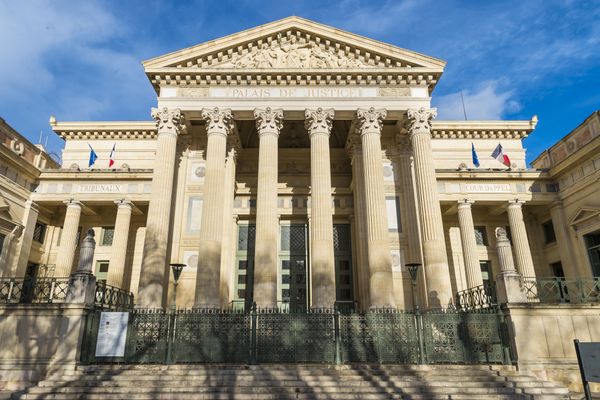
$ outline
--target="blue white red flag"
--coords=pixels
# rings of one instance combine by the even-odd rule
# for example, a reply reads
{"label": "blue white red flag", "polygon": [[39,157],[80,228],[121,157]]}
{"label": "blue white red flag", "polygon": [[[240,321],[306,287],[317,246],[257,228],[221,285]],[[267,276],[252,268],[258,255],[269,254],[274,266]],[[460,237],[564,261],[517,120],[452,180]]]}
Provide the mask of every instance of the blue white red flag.
{"label": "blue white red flag", "polygon": [[108,167],[110,168],[115,164],[115,160],[114,157],[115,153],[116,143],[114,144],[109,156],[109,163]]}
{"label": "blue white red flag", "polygon": [[509,158],[504,152],[503,148],[500,144],[500,142],[491,155],[494,158],[506,166],[510,168],[511,164],[511,162]]}

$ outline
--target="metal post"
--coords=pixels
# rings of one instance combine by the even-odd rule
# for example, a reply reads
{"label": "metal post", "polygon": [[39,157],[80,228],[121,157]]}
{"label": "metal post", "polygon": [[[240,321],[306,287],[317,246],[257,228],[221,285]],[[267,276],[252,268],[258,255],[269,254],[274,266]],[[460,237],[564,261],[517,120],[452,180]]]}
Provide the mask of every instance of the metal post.
{"label": "metal post", "polygon": [[252,305],[251,318],[251,352],[249,365],[257,365],[257,309],[256,304],[254,301]]}
{"label": "metal post", "polygon": [[336,306],[334,314],[334,323],[335,357],[335,364],[340,366],[341,362],[341,345],[340,322],[340,313]]}
{"label": "metal post", "polygon": [[422,315],[418,306],[415,306],[415,320],[417,332],[417,336],[419,345],[419,364],[425,364],[426,360],[423,333],[422,324],[423,320]]}
{"label": "metal post", "polygon": [[592,400],[592,396],[591,391],[589,387],[589,383],[586,378],[579,347],[579,341],[578,339],[574,339],[574,344],[576,352],[578,363],[582,381],[583,387],[584,388],[585,400]]}
{"label": "metal post", "polygon": [[169,314],[168,334],[167,337],[167,352],[165,362],[167,364],[173,364],[174,362],[172,352],[173,354],[173,345],[175,334],[176,312],[177,311],[172,308]]}

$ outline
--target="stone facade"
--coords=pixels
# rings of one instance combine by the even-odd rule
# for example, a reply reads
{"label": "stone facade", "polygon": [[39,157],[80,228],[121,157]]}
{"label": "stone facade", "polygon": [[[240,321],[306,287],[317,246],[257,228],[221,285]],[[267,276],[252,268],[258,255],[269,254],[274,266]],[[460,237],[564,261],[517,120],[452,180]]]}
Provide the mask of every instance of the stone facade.
{"label": "stone facade", "polygon": [[[37,189],[23,192],[18,199],[0,208],[19,220],[0,230],[7,238],[18,226],[26,233],[39,219],[49,226],[41,247],[24,240],[8,262],[4,251],[0,271],[3,276],[23,276],[23,261],[56,266],[49,273],[66,277],[74,270],[83,231],[94,229],[97,241],[92,270],[98,279],[134,292],[139,307],[166,307],[172,285],[169,263],[186,263],[177,292],[179,307],[223,307],[256,301],[259,306],[331,307],[336,303],[357,303],[360,309],[387,307],[413,308],[411,285],[406,263],[422,263],[416,300],[425,307],[447,307],[459,291],[493,280],[502,270],[494,233],[497,227],[508,228],[517,273],[529,276],[593,276],[595,268],[592,242],[600,230],[600,204],[587,194],[598,190],[600,131],[598,112],[527,168],[522,140],[535,129],[536,117],[528,121],[439,121],[429,102],[445,66],[443,61],[298,18],[292,17],[144,62],[145,72],[156,90],[158,105],[152,112],[153,122],[50,122],[52,129],[66,141],[60,169],[42,153],[37,153],[30,179]],[[509,169],[487,155],[500,143],[513,162]],[[545,221],[553,221],[556,242],[548,242],[543,230]],[[471,143],[480,155],[481,167],[471,165]],[[3,162],[22,156],[1,146]],[[100,158],[88,169],[89,143]],[[108,167],[108,154],[116,147],[115,166]]]}

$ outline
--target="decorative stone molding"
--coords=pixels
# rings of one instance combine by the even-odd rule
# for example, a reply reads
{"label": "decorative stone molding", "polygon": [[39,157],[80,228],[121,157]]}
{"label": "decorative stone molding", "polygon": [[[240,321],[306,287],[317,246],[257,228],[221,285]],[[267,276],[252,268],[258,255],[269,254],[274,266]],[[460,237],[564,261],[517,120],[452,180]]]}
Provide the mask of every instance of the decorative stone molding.
{"label": "decorative stone molding", "polygon": [[283,109],[272,109],[268,106],[265,110],[257,109],[254,110],[254,116],[256,120],[256,126],[259,136],[266,133],[274,134],[278,135],[283,126]]}
{"label": "decorative stone molding", "polygon": [[127,122],[58,122],[54,119],[51,125],[52,129],[64,140],[147,140],[151,140],[156,138],[156,123],[151,121]]}
{"label": "decorative stone molding", "polygon": [[233,118],[232,114],[231,109],[220,109],[216,107],[212,109],[204,109],[200,112],[202,117],[206,123],[206,127],[207,135],[218,134],[226,136],[232,131],[233,127]]}
{"label": "decorative stone molding", "polygon": [[24,153],[25,148],[24,144],[16,139],[12,139],[10,143],[10,147],[13,152],[21,157]]}
{"label": "decorative stone molding", "polygon": [[355,133],[351,132],[348,136],[345,148],[348,155],[350,159],[351,159],[362,151],[362,146],[360,138],[360,136]]}
{"label": "decorative stone molding", "polygon": [[432,127],[432,121],[437,115],[437,109],[434,108],[428,109],[422,107],[422,108],[416,110],[414,109],[407,109],[407,118],[408,130],[410,135],[419,134],[430,134]]}
{"label": "decorative stone molding", "polygon": [[169,132],[177,134],[183,131],[184,127],[184,117],[180,109],[169,109],[166,107],[159,108],[152,108],[151,113],[152,118],[156,119],[157,128],[160,133],[167,133]]}
{"label": "decorative stone molding", "polygon": [[365,109],[358,109],[356,113],[358,130],[361,135],[368,133],[372,133],[381,134],[382,129],[383,125],[383,121],[387,115],[387,111],[384,109],[376,109],[372,107],[367,110]]}
{"label": "decorative stone molding", "polygon": [[386,97],[400,97],[409,96],[411,95],[410,88],[408,87],[383,87],[378,89],[378,92],[379,96]]}
{"label": "decorative stone molding", "polygon": [[332,122],[335,114],[334,109],[323,109],[319,107],[315,110],[305,109],[305,127],[310,137],[314,134],[323,134],[330,135],[332,127]]}
{"label": "decorative stone molding", "polygon": [[506,229],[502,227],[497,227],[495,230],[496,241],[499,242],[509,242],[508,235]]}

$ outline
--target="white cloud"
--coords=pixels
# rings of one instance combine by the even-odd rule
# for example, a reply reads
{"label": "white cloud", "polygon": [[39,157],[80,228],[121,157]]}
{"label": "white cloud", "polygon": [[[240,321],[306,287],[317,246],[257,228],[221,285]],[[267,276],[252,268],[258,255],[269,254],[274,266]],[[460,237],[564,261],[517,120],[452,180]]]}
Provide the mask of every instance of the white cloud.
{"label": "white cloud", "polygon": [[[467,90],[463,91],[462,96],[464,100],[464,107],[468,120],[498,120],[503,118],[508,114],[516,112],[520,110],[520,105],[514,98],[514,94],[512,90],[501,90],[497,81],[486,81],[474,90]],[[464,116],[463,105],[461,97],[461,91],[433,98],[434,105],[438,107],[438,119],[443,120],[463,120]]]}

